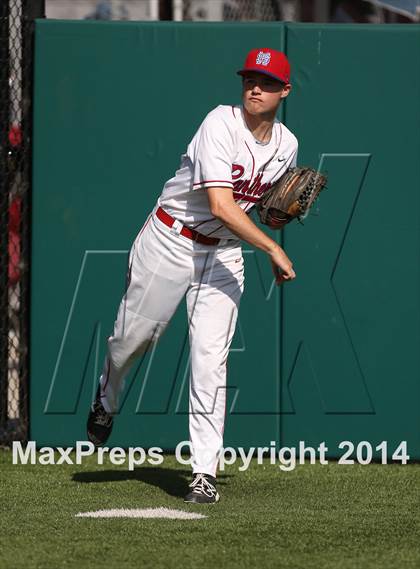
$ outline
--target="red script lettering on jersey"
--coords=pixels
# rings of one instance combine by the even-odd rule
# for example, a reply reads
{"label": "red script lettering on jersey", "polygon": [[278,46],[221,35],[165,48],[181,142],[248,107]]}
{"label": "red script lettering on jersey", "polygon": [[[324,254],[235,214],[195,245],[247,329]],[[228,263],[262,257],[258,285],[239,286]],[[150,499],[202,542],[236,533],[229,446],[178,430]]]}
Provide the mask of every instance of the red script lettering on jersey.
{"label": "red script lettering on jersey", "polygon": [[235,201],[244,200],[255,203],[261,198],[265,191],[269,189],[273,185],[271,182],[261,183],[263,177],[263,173],[259,173],[251,179],[241,179],[242,175],[244,174],[245,168],[238,164],[232,164],[232,177],[234,189],[233,194]]}

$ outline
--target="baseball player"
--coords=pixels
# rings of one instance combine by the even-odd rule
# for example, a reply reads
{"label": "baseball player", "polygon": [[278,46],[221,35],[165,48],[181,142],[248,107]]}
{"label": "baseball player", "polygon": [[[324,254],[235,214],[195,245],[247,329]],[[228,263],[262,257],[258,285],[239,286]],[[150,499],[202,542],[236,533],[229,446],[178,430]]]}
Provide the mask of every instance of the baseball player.
{"label": "baseball player", "polygon": [[166,182],[154,208],[135,239],[130,252],[127,289],[120,305],[113,333],[108,340],[108,349],[96,397],[90,411],[87,427],[89,440],[98,446],[104,444],[111,432],[124,378],[135,360],[149,349],[162,335],[182,298],[186,297],[189,327],[190,355],[189,428],[192,453],[193,480],[184,501],[194,503],[213,503],[219,500],[216,484],[217,461],[223,444],[226,390],[226,363],[235,328],[244,282],[244,271],[241,239],[267,253],[277,284],[294,279],[295,275],[290,259],[277,243],[254,224],[248,214],[264,193],[290,166],[295,166],[298,146],[297,138],[275,117],[280,103],[290,92],[290,65],[284,53],[268,48],[250,50],[243,67],[238,73],[242,78],[242,106],[219,105],[206,116],[182,156],[180,166],[173,177]]}

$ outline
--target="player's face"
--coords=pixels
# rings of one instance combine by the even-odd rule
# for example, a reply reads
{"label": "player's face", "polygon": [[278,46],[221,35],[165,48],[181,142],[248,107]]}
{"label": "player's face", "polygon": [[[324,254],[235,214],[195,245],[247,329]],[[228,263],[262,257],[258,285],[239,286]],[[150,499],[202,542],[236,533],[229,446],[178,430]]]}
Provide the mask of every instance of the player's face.
{"label": "player's face", "polygon": [[276,112],[281,100],[287,96],[291,88],[291,84],[285,84],[275,79],[261,73],[255,72],[249,72],[243,78],[243,105],[248,112],[253,115],[263,114]]}

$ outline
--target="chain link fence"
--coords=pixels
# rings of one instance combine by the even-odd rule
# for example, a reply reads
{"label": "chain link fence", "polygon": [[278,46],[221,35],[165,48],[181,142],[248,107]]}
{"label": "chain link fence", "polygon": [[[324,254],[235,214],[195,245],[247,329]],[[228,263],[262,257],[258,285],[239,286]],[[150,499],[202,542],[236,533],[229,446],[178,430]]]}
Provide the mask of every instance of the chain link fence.
{"label": "chain link fence", "polygon": [[395,0],[391,1],[369,0],[46,0],[46,18],[57,19],[131,20],[220,21],[289,21],[349,23],[414,23],[420,20],[420,0]]}
{"label": "chain link fence", "polygon": [[46,0],[46,14],[48,18],[92,19],[107,20],[166,20],[221,21],[225,20],[252,21],[295,20],[298,13],[301,0]]}
{"label": "chain link fence", "polygon": [[28,347],[29,325],[29,261],[30,245],[29,222],[31,177],[32,101],[32,67],[34,18],[43,15],[43,0],[1,0],[0,5],[0,444],[7,444],[14,440],[26,440],[28,433]]}
{"label": "chain link fence", "polygon": [[275,21],[284,20],[286,15],[291,19],[292,13],[295,8],[295,2],[284,2],[284,0],[214,0],[211,3],[206,0],[183,0],[183,20],[190,20],[236,21]]}

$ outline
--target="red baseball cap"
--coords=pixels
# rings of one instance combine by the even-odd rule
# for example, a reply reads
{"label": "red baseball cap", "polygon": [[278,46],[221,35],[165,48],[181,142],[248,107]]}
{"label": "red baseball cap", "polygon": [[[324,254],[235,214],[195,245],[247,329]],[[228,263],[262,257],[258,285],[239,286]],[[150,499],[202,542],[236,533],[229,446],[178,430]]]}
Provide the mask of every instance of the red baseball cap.
{"label": "red baseball cap", "polygon": [[250,51],[247,55],[243,69],[242,69],[237,72],[239,75],[243,75],[247,72],[252,71],[263,73],[285,83],[289,83],[290,79],[290,65],[286,55],[282,52],[267,48],[258,48]]}

